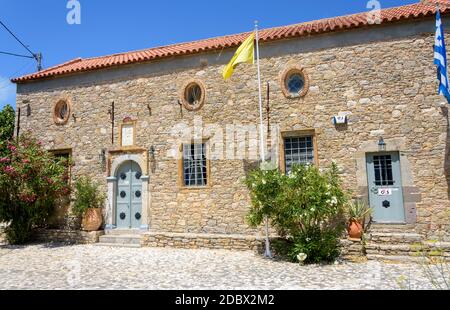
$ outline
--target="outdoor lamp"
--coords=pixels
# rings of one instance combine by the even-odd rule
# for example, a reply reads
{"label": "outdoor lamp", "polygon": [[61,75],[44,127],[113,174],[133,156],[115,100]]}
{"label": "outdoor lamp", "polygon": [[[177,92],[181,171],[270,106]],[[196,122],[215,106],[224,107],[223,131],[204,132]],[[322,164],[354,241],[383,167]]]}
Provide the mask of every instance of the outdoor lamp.
{"label": "outdoor lamp", "polygon": [[386,151],[386,144],[383,137],[380,137],[378,144],[379,151],[381,152]]}
{"label": "outdoor lamp", "polygon": [[152,145],[149,150],[149,154],[152,160],[156,159],[155,158],[155,151],[156,151],[154,146]]}
{"label": "outdoor lamp", "polygon": [[106,162],[106,149],[102,149],[99,155],[99,160],[103,168],[104,166],[105,168]]}

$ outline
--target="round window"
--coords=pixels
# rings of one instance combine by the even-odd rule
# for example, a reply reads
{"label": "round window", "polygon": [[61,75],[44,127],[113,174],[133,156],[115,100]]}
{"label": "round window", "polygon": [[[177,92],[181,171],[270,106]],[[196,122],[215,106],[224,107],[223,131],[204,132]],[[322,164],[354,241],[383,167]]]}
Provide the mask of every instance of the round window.
{"label": "round window", "polygon": [[296,98],[305,96],[307,94],[309,86],[309,80],[306,74],[303,69],[295,68],[287,68],[282,75],[281,84],[284,95],[288,98]]}
{"label": "round window", "polygon": [[205,88],[202,82],[196,80],[188,82],[183,88],[182,97],[182,101],[185,108],[190,111],[196,111],[202,108],[204,104],[205,100]]}
{"label": "round window", "polygon": [[296,95],[300,93],[304,87],[304,80],[303,76],[297,73],[294,73],[289,76],[286,81],[286,87],[290,94],[291,93],[292,95]]}
{"label": "round window", "polygon": [[53,116],[55,123],[61,125],[66,124],[69,118],[70,114],[70,105],[68,101],[66,100],[59,100],[55,105],[54,107]]}

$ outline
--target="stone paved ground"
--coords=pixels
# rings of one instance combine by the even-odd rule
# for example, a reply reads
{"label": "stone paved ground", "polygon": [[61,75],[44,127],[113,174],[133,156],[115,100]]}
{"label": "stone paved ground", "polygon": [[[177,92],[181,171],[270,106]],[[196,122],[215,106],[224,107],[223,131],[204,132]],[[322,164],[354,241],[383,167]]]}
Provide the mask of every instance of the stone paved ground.
{"label": "stone paved ground", "polygon": [[412,277],[402,283],[414,289],[432,289],[433,287],[423,273],[420,264],[391,264],[371,262],[358,264],[352,263],[343,263],[325,266],[302,266],[290,263],[267,260],[251,252],[236,252],[221,250],[188,250],[157,248],[113,248],[90,245],[67,246],[59,245],[32,245],[24,247],[0,247],[0,289],[220,289],[401,289],[397,281],[401,277]]}

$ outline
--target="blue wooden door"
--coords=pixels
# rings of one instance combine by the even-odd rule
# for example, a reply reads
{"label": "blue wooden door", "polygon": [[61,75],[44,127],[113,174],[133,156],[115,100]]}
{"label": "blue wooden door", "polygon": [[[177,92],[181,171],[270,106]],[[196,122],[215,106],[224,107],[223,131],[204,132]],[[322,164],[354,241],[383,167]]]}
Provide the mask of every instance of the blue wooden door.
{"label": "blue wooden door", "polygon": [[379,153],[367,155],[367,168],[369,196],[370,207],[373,209],[373,218],[374,222],[383,223],[405,223],[405,215],[403,201],[402,183],[400,165],[400,157],[398,152],[392,153]]}
{"label": "blue wooden door", "polygon": [[141,179],[142,173],[140,167],[135,162],[129,161],[120,166],[118,173],[117,196],[117,207],[116,218],[117,228],[127,229],[132,228],[140,228],[141,224],[142,204],[142,183]]}

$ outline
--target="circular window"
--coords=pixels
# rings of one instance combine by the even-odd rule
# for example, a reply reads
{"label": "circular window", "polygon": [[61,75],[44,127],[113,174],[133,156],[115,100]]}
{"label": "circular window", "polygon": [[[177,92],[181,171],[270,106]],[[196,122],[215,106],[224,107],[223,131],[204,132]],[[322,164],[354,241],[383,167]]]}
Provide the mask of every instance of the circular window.
{"label": "circular window", "polygon": [[204,104],[205,100],[205,88],[202,82],[198,81],[197,79],[186,84],[183,88],[181,99],[184,106],[187,110],[192,111],[196,111],[202,108]]}
{"label": "circular window", "polygon": [[307,94],[309,86],[309,80],[306,74],[303,69],[295,68],[287,68],[282,75],[281,82],[282,88],[284,95],[288,98],[296,98],[305,96]]}
{"label": "circular window", "polygon": [[135,194],[136,197],[139,198],[140,198],[142,194],[141,191],[136,191]]}
{"label": "circular window", "polygon": [[120,196],[121,198],[125,198],[127,196],[125,191],[121,191]]}
{"label": "circular window", "polygon": [[137,180],[140,180],[142,176],[142,173],[140,172],[136,172],[135,177]]}
{"label": "circular window", "polygon": [[59,125],[63,125],[67,123],[69,119],[70,113],[70,103],[66,100],[60,100],[55,104],[54,108],[53,113],[54,122]]}
{"label": "circular window", "polygon": [[127,176],[125,173],[121,173],[120,176],[120,177],[122,180],[126,180]]}

